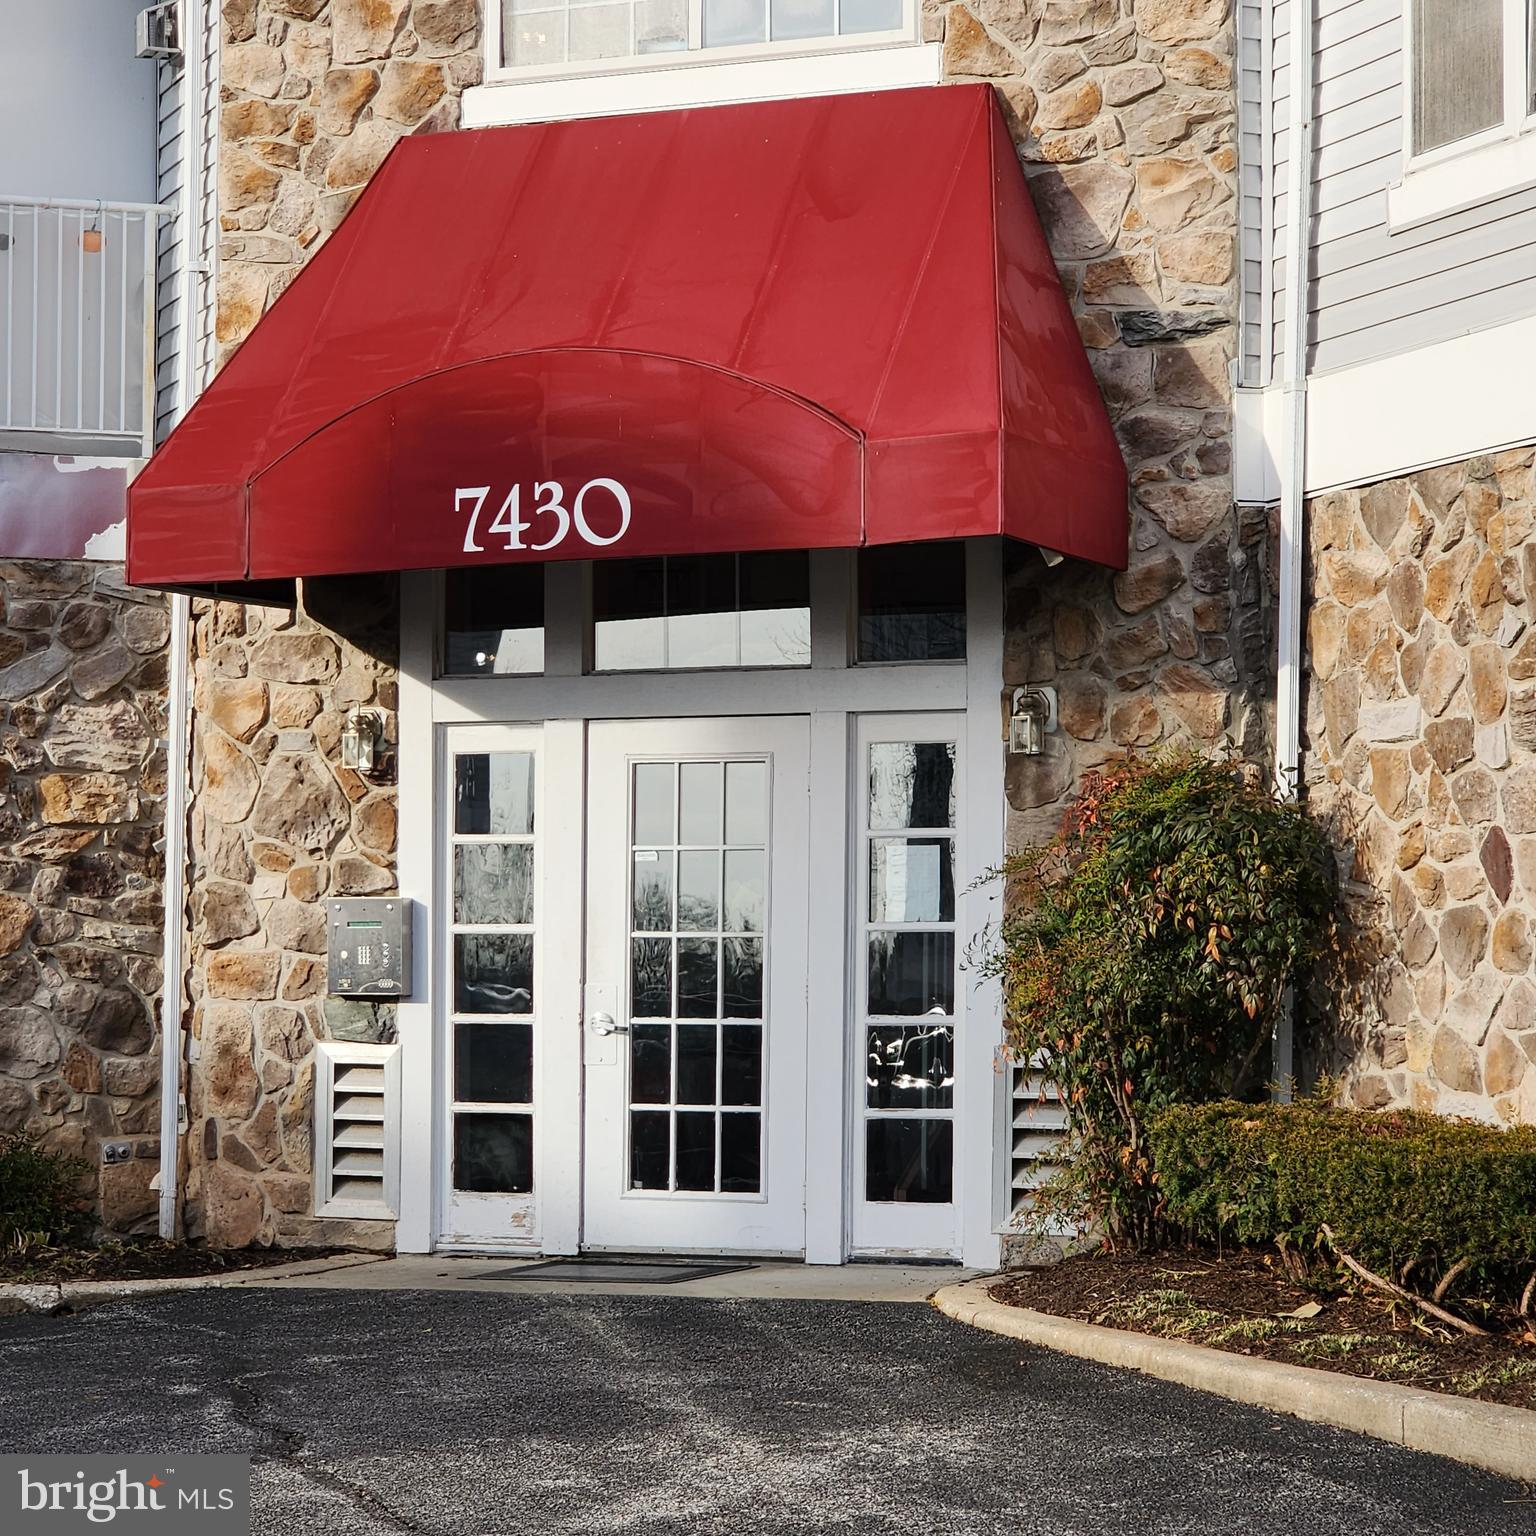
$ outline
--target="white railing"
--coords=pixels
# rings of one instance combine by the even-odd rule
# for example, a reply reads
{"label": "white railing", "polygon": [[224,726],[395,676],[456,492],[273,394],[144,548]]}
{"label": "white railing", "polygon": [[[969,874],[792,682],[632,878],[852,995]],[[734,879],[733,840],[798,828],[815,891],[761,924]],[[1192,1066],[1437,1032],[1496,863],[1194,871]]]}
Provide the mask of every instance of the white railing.
{"label": "white railing", "polygon": [[0,196],[0,428],[10,446],[30,446],[34,435],[42,451],[60,452],[60,444],[77,442],[83,451],[118,451],[146,458],[154,447],[154,337],[157,230],[174,209],[152,205]]}

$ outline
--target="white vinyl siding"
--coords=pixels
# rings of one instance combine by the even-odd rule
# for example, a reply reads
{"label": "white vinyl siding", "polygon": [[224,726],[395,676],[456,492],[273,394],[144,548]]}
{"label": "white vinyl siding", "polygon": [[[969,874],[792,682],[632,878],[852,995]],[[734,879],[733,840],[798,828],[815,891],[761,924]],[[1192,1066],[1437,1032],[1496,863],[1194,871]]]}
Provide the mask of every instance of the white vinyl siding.
{"label": "white vinyl siding", "polygon": [[[1404,177],[1408,90],[1404,38],[1406,0],[1316,0],[1316,153],[1313,171],[1309,333],[1313,371],[1325,371],[1396,354],[1536,312],[1536,186],[1394,232],[1388,224],[1388,189]],[[1284,349],[1284,243],[1290,4],[1274,4],[1271,85],[1274,149],[1270,201],[1270,360],[1277,366]]]}
{"label": "white vinyl siding", "polygon": [[[195,396],[209,376],[214,356],[213,264],[215,251],[212,233],[216,225],[219,9],[211,4],[204,8],[199,98],[189,114],[185,98],[187,77],[180,59],[163,62],[158,69],[156,114],[157,202],[175,209],[175,216],[161,221],[157,257],[155,356],[155,441],[163,440],[177,418],[183,342],[181,303],[184,262],[201,263],[202,273],[193,287],[200,299],[193,322],[197,337],[197,363],[188,398]],[[183,227],[182,202],[188,163],[188,115],[201,139],[196,227],[189,234]]]}
{"label": "white vinyl siding", "polygon": [[1269,277],[1264,258],[1269,233],[1265,189],[1269,177],[1268,152],[1273,140],[1268,128],[1269,103],[1264,83],[1269,54],[1264,0],[1241,0],[1238,16],[1238,56],[1239,170],[1241,194],[1240,253],[1241,383],[1251,387],[1267,383],[1268,355],[1266,337],[1269,297],[1267,286]]}
{"label": "white vinyl siding", "polygon": [[[155,371],[155,443],[162,441],[174,420],[177,403],[180,350],[179,277],[183,256],[184,241],[181,218],[164,218],[159,227],[156,270]],[[184,141],[183,74],[179,62],[167,61],[158,68],[156,111],[156,201],[163,205],[179,205],[185,169]]]}

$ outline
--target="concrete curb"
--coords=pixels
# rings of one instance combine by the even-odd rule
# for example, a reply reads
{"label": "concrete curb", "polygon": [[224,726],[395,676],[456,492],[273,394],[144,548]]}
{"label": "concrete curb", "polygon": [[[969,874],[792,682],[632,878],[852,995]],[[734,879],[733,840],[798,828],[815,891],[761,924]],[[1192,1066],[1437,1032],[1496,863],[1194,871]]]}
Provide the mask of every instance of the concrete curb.
{"label": "concrete curb", "polygon": [[1234,1400],[1378,1438],[1414,1450],[1455,1460],[1530,1485],[1536,1478],[1536,1412],[1239,1355],[1194,1344],[1079,1322],[993,1301],[988,1290],[1000,1277],[993,1276],[941,1288],[931,1299],[935,1308],[958,1322],[1099,1363],[1134,1370]]}
{"label": "concrete curb", "polygon": [[0,1316],[27,1313],[54,1314],[63,1311],[78,1311],[108,1302],[181,1291],[233,1287],[378,1262],[390,1256],[383,1254],[342,1254],[316,1259],[202,1276],[173,1277],[112,1281],[85,1281],[0,1284]]}

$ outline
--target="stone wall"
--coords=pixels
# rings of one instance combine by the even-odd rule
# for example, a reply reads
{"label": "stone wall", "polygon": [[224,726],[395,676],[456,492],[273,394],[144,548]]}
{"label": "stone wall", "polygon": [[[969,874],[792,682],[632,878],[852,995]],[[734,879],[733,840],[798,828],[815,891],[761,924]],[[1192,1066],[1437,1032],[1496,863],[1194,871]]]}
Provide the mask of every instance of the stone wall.
{"label": "stone wall", "polygon": [[219,245],[217,336],[225,359],[344,216],[401,135],[458,127],[460,91],[481,79],[478,0],[223,0],[218,169]]}
{"label": "stone wall", "polygon": [[357,705],[396,709],[397,595],[394,579],[310,583],[300,612],[203,603],[194,621],[194,718],[190,893],[191,945],[187,982],[196,1059],[189,1081],[190,1133],[186,1140],[184,1225],[188,1235],[222,1245],[389,1242],[389,1224],[321,1221],[310,1216],[316,1040],[393,1040],[393,1008],[348,1003],[325,997],[326,897],[393,891],[396,826],[395,790],[340,766],[339,742],[347,710]]}
{"label": "stone wall", "polygon": [[1536,985],[1531,977],[1536,891],[1536,450],[1528,447],[1320,498],[1309,506],[1311,601],[1304,771],[1310,803],[1332,826],[1353,907],[1381,959],[1321,1065],[1344,1070],[1353,1102],[1370,1108],[1397,1105],[1504,1120],[1536,1121]]}
{"label": "stone wall", "polygon": [[1272,688],[1265,575],[1268,532],[1264,513],[1234,513],[1231,489],[1231,395],[1227,369],[1235,347],[1236,152],[1233,14],[1226,0],[963,0],[940,6],[928,1],[924,25],[929,39],[942,39],[949,78],[994,80],[1123,450],[1132,482],[1130,569],[1117,576],[1071,560],[1051,570],[1031,551],[1019,551],[1010,585],[1005,681],[1052,684],[1058,691],[1062,727],[1042,757],[1009,760],[1010,840],[1015,844],[1049,836],[1081,772],[1118,752],[1179,738],[1261,752]]}
{"label": "stone wall", "polygon": [[[148,1187],[158,1167],[158,999],[161,986],[165,704],[169,614],[159,595],[126,589],[120,568],[99,563],[0,560],[0,1130],[36,1129],[49,1147],[86,1160],[100,1224],[115,1231],[154,1229],[158,1197]],[[104,1166],[100,1149],[108,1141],[128,1143],[130,1159]]]}

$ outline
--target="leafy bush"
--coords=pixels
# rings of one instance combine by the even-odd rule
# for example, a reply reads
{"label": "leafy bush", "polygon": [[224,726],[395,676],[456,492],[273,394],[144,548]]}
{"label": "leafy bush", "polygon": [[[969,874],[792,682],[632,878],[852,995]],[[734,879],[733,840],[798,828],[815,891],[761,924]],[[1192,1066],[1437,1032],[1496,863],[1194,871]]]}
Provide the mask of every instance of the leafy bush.
{"label": "leafy bush", "polygon": [[82,1160],[44,1150],[33,1133],[20,1132],[0,1135],[0,1248],[24,1247],[62,1241],[76,1234],[82,1224],[86,1203],[77,1186],[90,1169]]}
{"label": "leafy bush", "polygon": [[1334,865],[1323,831],[1297,807],[1279,801],[1241,764],[1183,752],[1117,762],[1087,779],[1056,840],[1007,861],[1008,915],[982,962],[1003,981],[1008,1044],[1014,1059],[1037,1065],[1058,1089],[1069,1122],[1064,1163],[1036,1199],[1036,1219],[1098,1224],[1108,1235],[1144,1244],[1157,1235],[1159,1199],[1146,1132],[1148,1117],[1170,1103],[1210,1100],[1249,1090],[1288,980],[1336,947]]}
{"label": "leafy bush", "polygon": [[1485,1289],[1505,1295],[1536,1266],[1536,1126],[1500,1127],[1412,1112],[1360,1112],[1314,1103],[1260,1106],[1228,1102],[1166,1108],[1151,1124],[1150,1137],[1168,1218],[1199,1239],[1312,1246],[1326,1226],[1336,1247],[1390,1278],[1416,1267],[1439,1273],[1466,1259],[1468,1280],[1480,1278]]}

